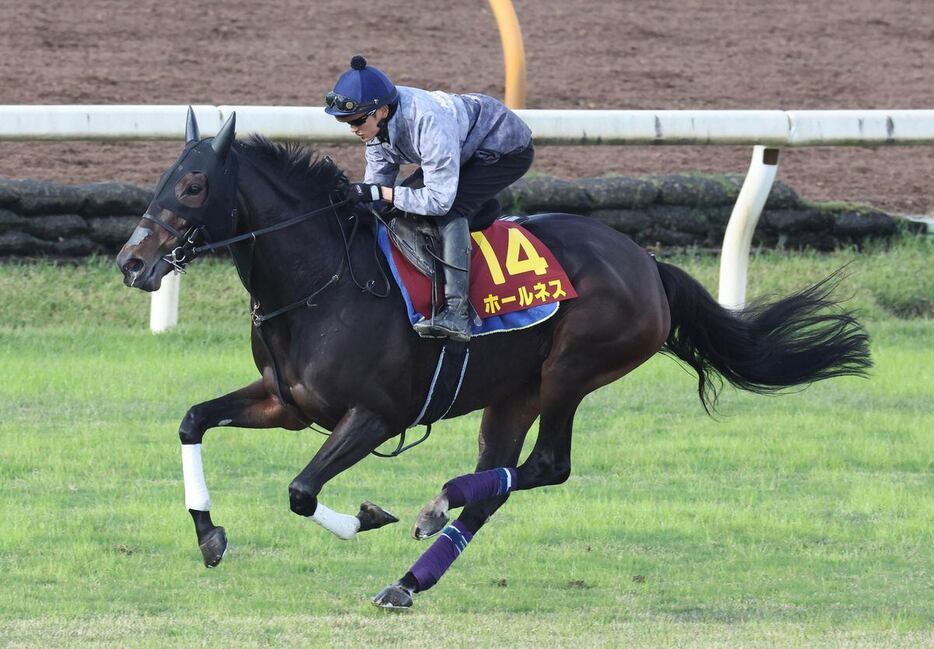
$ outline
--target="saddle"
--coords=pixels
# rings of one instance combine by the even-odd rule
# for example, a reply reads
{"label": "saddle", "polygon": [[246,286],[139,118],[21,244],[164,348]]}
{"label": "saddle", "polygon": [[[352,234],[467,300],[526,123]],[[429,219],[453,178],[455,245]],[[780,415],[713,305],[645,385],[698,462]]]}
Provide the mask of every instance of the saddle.
{"label": "saddle", "polygon": [[[399,212],[394,210],[388,215],[387,230],[390,238],[399,251],[419,272],[435,281],[443,275],[437,261],[442,249],[438,228],[433,220],[422,216]],[[482,204],[478,211],[470,219],[470,232],[485,230],[501,215],[501,205],[495,197]]]}

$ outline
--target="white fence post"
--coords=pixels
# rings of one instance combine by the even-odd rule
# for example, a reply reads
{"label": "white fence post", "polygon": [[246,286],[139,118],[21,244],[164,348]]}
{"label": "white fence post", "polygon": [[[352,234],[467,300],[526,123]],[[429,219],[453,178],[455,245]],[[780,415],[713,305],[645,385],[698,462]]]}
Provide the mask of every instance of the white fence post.
{"label": "white fence post", "polygon": [[151,295],[150,329],[154,333],[163,332],[176,326],[178,321],[178,306],[181,274],[174,270],[163,277],[161,287]]}
{"label": "white fence post", "polygon": [[721,253],[719,284],[719,301],[723,306],[734,309],[742,308],[745,303],[749,252],[754,231],[769,194],[777,173],[779,149],[755,146],[748,172],[733,209],[725,232]]}

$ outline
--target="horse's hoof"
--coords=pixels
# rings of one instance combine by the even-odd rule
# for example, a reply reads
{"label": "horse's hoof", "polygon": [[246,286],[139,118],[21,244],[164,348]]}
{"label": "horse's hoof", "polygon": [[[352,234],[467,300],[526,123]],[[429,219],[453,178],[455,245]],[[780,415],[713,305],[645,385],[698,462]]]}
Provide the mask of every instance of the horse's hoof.
{"label": "horse's hoof", "polygon": [[207,568],[214,568],[221,562],[228,548],[228,541],[223,527],[217,526],[205,535],[204,540],[200,542],[199,546],[203,556],[204,563]]}
{"label": "horse's hoof", "polygon": [[435,535],[441,531],[450,520],[447,514],[448,504],[447,497],[442,494],[432,499],[420,512],[412,529],[412,535],[417,540],[423,540]]}
{"label": "horse's hoof", "polygon": [[360,522],[360,532],[379,528],[386,525],[398,522],[398,518],[369,501],[365,501],[360,505],[360,510],[356,516]]}
{"label": "horse's hoof", "polygon": [[381,608],[388,609],[410,609],[413,603],[412,592],[397,582],[382,589],[372,600],[373,604]]}

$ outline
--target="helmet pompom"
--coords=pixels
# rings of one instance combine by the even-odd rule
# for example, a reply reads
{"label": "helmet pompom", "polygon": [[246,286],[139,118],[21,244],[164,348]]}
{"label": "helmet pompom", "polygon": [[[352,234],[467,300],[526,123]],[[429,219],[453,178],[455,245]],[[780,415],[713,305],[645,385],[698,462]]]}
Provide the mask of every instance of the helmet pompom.
{"label": "helmet pompom", "polygon": [[354,55],[351,60],[351,68],[354,70],[362,70],[366,68],[367,64],[366,59],[361,55]]}

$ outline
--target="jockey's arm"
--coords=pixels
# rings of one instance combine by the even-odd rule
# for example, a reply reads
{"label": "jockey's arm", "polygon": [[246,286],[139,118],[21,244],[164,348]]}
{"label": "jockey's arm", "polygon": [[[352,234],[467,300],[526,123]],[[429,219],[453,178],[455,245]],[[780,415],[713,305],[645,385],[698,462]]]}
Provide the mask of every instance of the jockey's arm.
{"label": "jockey's arm", "polygon": [[433,114],[425,114],[418,121],[413,140],[420,157],[420,165],[423,173],[424,187],[416,189],[401,186],[393,188],[392,197],[394,206],[410,213],[432,216],[444,215],[451,209],[457,191],[460,168],[460,146],[457,136],[457,125],[444,124]]}
{"label": "jockey's arm", "polygon": [[366,167],[364,179],[365,183],[380,185],[384,188],[392,188],[395,182],[399,172],[400,166],[384,158],[379,150],[379,147],[367,147],[365,155],[366,163]]}

